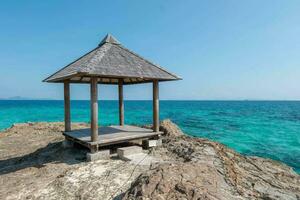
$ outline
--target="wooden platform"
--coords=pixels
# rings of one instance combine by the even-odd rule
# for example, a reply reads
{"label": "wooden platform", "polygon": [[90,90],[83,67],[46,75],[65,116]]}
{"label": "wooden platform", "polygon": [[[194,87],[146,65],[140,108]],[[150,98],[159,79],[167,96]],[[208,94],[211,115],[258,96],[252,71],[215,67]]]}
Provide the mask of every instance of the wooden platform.
{"label": "wooden platform", "polygon": [[71,130],[73,131],[68,132],[64,132],[64,136],[68,139],[81,144],[89,148],[92,146],[98,145],[100,147],[109,145],[114,144],[127,142],[133,140],[147,138],[152,138],[161,134],[163,133],[161,132],[153,132],[153,130],[134,126],[125,125],[123,126],[115,126],[101,127],[98,129],[99,137],[98,141],[94,142],[91,142],[91,133],[89,128],[85,129]]}

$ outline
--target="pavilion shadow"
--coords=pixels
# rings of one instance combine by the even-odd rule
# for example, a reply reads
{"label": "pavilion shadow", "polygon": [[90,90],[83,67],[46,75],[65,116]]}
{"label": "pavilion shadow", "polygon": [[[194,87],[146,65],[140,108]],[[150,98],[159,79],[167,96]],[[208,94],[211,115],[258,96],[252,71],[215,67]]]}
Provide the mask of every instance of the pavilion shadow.
{"label": "pavilion shadow", "polygon": [[72,148],[64,149],[62,146],[62,142],[54,142],[50,143],[46,146],[36,150],[36,151],[29,154],[17,157],[9,158],[5,160],[0,160],[0,175],[6,174],[27,168],[33,167],[38,168],[42,168],[48,163],[65,163],[69,165],[80,163],[85,161],[85,155],[88,150],[81,148]]}

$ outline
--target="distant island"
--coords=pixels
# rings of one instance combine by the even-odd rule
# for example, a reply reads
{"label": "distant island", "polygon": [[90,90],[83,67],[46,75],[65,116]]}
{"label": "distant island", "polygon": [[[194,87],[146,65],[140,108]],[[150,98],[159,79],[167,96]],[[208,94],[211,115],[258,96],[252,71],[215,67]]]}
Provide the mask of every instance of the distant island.
{"label": "distant island", "polygon": [[0,100],[54,100],[56,99],[46,98],[36,98],[26,97],[18,96],[14,96],[12,97],[4,98],[0,98]]}

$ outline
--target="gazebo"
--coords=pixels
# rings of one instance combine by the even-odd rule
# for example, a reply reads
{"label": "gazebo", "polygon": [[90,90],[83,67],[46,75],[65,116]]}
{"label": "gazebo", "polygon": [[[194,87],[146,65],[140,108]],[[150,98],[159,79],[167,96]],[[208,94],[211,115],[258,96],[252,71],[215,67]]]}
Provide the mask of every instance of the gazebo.
{"label": "gazebo", "polygon": [[[67,140],[78,143],[89,148],[92,153],[96,153],[99,147],[125,142],[138,139],[146,139],[156,137],[160,134],[159,129],[159,81],[166,81],[178,80],[182,79],[157,65],[145,59],[123,46],[112,36],[108,34],[100,43],[97,47],[45,79],[44,82],[59,83],[64,83],[64,112],[65,130],[63,134]],[[141,83],[153,83],[153,130],[134,126],[124,125],[123,85],[136,84]],[[71,130],[70,99],[70,83],[85,83],[90,84],[90,95],[91,123],[89,129],[85,129]],[[118,85],[119,99],[119,126],[114,126],[102,127],[98,128],[98,84],[113,84]]]}

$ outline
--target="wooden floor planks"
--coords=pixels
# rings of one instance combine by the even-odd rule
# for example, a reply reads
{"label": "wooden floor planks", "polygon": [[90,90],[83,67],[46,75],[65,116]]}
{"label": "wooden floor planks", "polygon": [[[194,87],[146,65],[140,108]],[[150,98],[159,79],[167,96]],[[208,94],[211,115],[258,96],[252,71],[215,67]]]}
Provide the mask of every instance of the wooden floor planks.
{"label": "wooden floor planks", "polygon": [[80,141],[80,143],[86,143],[87,146],[92,145],[106,146],[107,145],[125,142],[132,140],[146,138],[150,138],[161,134],[161,132],[154,132],[150,129],[127,125],[123,125],[125,126],[116,126],[100,127],[98,130],[99,138],[97,142],[91,142],[90,130],[89,128],[85,129],[73,130],[70,132],[64,132],[64,135],[75,140],[76,141]]}

